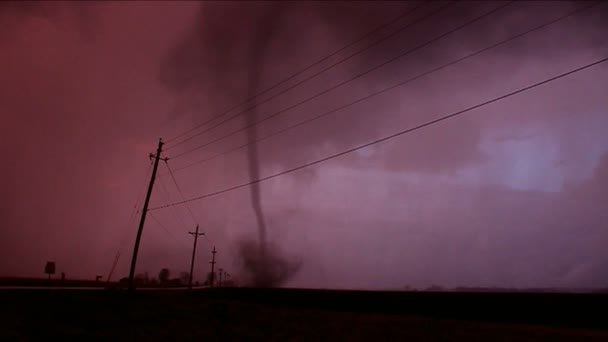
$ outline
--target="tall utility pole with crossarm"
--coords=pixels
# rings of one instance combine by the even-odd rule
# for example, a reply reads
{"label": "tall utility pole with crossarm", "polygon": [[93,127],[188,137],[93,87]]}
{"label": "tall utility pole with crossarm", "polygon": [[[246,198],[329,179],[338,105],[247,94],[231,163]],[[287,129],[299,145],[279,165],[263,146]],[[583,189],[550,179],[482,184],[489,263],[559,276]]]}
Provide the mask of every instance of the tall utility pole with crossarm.
{"label": "tall utility pole with crossarm", "polygon": [[215,266],[216,262],[215,260],[215,256],[217,252],[215,247],[214,245],[212,252],[212,261],[210,262],[211,266],[211,274],[210,283],[210,287],[214,287],[215,273]]}
{"label": "tall utility pole with crossarm", "polygon": [[190,234],[194,236],[194,241],[192,254],[190,272],[189,277],[189,281],[188,285],[189,289],[192,289],[192,285],[193,273],[195,258],[197,244],[198,236],[205,235],[204,233],[199,233],[199,225],[197,224],[195,232],[188,232],[188,234]]}
{"label": "tall utility pole with crossarm", "polygon": [[154,158],[154,164],[152,173],[148,188],[146,195],[136,238],[134,247],[130,269],[128,287],[129,291],[133,291],[135,289],[134,284],[134,278],[138,252],[139,246],[147,212],[148,210],[149,201],[151,196],[156,176],[158,165],[160,159],[166,160],[168,158],[161,158],[162,148],[163,144],[162,139],[159,139],[157,150],[155,155],[150,154],[150,159]]}

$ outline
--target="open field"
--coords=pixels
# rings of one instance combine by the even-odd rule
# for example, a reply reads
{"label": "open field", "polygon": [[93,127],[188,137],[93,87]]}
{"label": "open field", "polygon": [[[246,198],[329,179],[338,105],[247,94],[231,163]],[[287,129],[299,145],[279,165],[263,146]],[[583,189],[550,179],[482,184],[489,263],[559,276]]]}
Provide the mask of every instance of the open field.
{"label": "open field", "polygon": [[[62,280],[58,278],[47,279],[41,278],[4,277],[0,277],[0,288],[11,287],[46,287],[50,288],[77,287],[127,287],[127,281],[121,282],[113,281],[109,282],[102,280],[97,281],[93,280],[69,279]],[[171,287],[185,287],[183,284],[168,283],[163,285],[162,288]],[[162,287],[158,284],[148,284],[146,285],[136,282],[138,287]]]}
{"label": "open field", "polygon": [[[51,286],[58,287],[95,287],[106,286],[109,284],[105,281],[83,280],[78,280],[70,279],[62,280],[55,278],[51,279],[37,278],[4,277],[0,277],[0,286],[3,287],[17,286],[38,287],[47,287]],[[117,282],[112,282],[108,285],[116,286]]]}
{"label": "open field", "polygon": [[49,337],[83,337],[106,340],[115,339],[157,340],[206,338],[212,340],[315,340],[324,339],[347,340],[408,340],[437,341],[446,340],[469,341],[597,341],[608,340],[608,327],[607,320],[601,309],[606,307],[608,295],[477,293],[444,293],[333,291],[285,289],[251,289],[236,288],[192,291],[152,291],[138,292],[132,297],[125,291],[112,290],[86,291],[69,290],[55,291],[33,290],[0,290],[0,341],[39,339]]}

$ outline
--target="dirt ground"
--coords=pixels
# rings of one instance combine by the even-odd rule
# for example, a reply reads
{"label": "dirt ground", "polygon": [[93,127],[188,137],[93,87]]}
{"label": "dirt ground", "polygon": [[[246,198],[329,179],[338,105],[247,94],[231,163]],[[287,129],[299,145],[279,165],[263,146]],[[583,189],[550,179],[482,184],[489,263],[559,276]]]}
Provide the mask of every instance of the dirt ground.
{"label": "dirt ground", "polygon": [[254,301],[236,300],[203,295],[194,295],[179,291],[142,293],[130,297],[126,292],[100,291],[50,291],[19,290],[15,291],[0,291],[0,340],[4,341],[61,338],[96,340],[135,340],[140,341],[208,339],[213,341],[224,340],[261,340],[265,341],[308,340],[390,341],[395,340],[420,341],[608,341],[608,329],[596,328],[578,328],[528,324],[515,324],[474,320],[451,319],[400,313],[362,312],[344,311],[297,306],[265,304],[263,299],[258,298]]}

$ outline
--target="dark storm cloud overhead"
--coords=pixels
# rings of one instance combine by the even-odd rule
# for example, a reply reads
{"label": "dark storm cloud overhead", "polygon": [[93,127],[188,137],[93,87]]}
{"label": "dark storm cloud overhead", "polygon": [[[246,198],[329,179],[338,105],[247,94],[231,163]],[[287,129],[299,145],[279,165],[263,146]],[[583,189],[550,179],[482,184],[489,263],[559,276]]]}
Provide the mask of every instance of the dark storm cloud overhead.
{"label": "dark storm cloud overhead", "polygon": [[96,26],[98,25],[98,17],[97,13],[101,4],[93,1],[76,2],[72,1],[4,1],[0,3],[0,26],[3,30],[0,36],[4,35],[5,39],[10,37],[10,33],[17,29],[22,22],[31,18],[49,21],[52,24],[65,30],[70,30],[74,29],[79,33],[79,37],[84,41],[91,42],[95,39]]}
{"label": "dark storm cloud overhead", "polygon": [[[126,241],[113,279],[126,275],[138,216],[127,224],[136,196],[147,183],[145,174],[158,137],[168,138],[247,97],[254,88],[263,88],[345,44],[416,3],[394,2],[286,2],[273,36],[262,45],[254,39],[264,27],[259,24],[275,3],[175,2],[95,2],[94,39],[85,41],[69,7],[80,3],[48,3],[58,20],[32,14],[4,15],[0,56],[0,109],[4,127],[0,152],[7,162],[0,171],[0,217],[0,275],[41,275],[45,260],[54,259],[67,276],[91,278],[108,272],[120,243]],[[297,257],[298,271],[283,286],[383,288],[409,285],[602,286],[606,283],[606,134],[606,65],[601,65],[452,121],[261,183],[259,190],[268,227],[267,244],[280,246],[280,261]],[[471,105],[606,56],[605,7],[585,13],[496,50],[258,144],[260,176],[279,172]],[[562,14],[586,2],[516,2],[485,19],[335,91],[256,127],[260,137],[435,67]],[[255,116],[264,117],[459,25],[504,2],[456,2],[444,11],[288,94],[261,106]],[[238,242],[255,234],[256,215],[250,203],[250,189],[246,187],[189,204],[209,240],[200,241],[195,274],[199,280],[209,271],[210,247],[217,245],[220,266],[236,274],[243,261]],[[177,273],[188,268],[192,225],[184,206],[153,212],[164,228],[147,218],[137,271],[156,275],[163,266]],[[238,152],[175,173],[187,199],[249,181],[247,149]],[[245,132],[169,163],[173,168],[247,142]],[[182,200],[168,175],[162,179],[172,196],[164,197],[160,179],[152,194],[154,206]],[[245,124],[242,115],[222,128],[202,135],[198,141],[212,140]],[[430,2],[416,16],[420,17],[445,3]],[[182,149],[175,147],[164,154],[170,158]],[[255,57],[255,47],[268,53]]]}
{"label": "dark storm cloud overhead", "polygon": [[[230,97],[239,98],[246,95],[247,89],[243,82],[234,81],[244,77],[252,63],[246,56],[248,51],[258,49],[252,42],[257,38],[257,26],[262,24],[267,25],[277,25],[279,29],[275,37],[268,37],[272,42],[279,38],[282,43],[291,43],[278,49],[275,43],[265,54],[283,58],[304,65],[320,54],[316,51],[298,50],[299,58],[293,55],[297,52],[290,48],[299,43],[309,44],[306,35],[310,34],[320,38],[318,25],[320,20],[328,20],[320,24],[341,26],[344,22],[348,22],[348,31],[338,35],[345,35],[351,40],[371,26],[394,16],[395,11],[404,8],[404,3],[390,2],[390,9],[386,10],[388,4],[373,6],[361,3],[328,2],[324,3],[304,2],[289,2],[281,4],[283,15],[272,18],[265,17],[269,9],[278,6],[275,2],[227,2],[206,2],[202,4],[198,17],[191,31],[179,42],[174,50],[170,53],[161,70],[160,77],[168,87],[177,91],[193,87],[210,87],[231,93]],[[273,79],[277,81],[285,76],[272,74],[264,76],[266,84]],[[321,30],[323,34],[338,36],[337,32]],[[285,69],[280,63],[275,63],[278,70]],[[305,39],[301,43],[293,38]],[[202,117],[209,113],[197,113]],[[385,9],[379,16],[379,9]],[[200,122],[204,118],[196,117]],[[320,45],[326,42],[315,42]]]}
{"label": "dark storm cloud overhead", "polygon": [[[263,90],[264,74],[272,46],[271,43],[275,42],[275,32],[285,16],[286,4],[275,4],[263,6],[256,4],[247,11],[242,8],[234,8],[227,4],[202,7],[201,12],[202,22],[199,28],[200,36],[188,37],[185,44],[179,47],[169,64],[171,68],[177,66],[176,71],[164,69],[161,78],[178,91],[193,85],[201,91],[205,91],[205,82],[212,84],[208,87],[223,89],[229,92],[234,92],[226,82],[231,81],[231,72],[237,71],[246,77],[247,97],[254,96]],[[278,264],[283,263],[276,252],[266,251],[266,224],[262,207],[259,185],[253,184],[250,194],[258,226],[259,246],[256,250],[260,253],[256,262],[245,262],[244,265],[249,268],[254,284],[270,285],[277,281],[264,281],[268,277],[258,273],[267,267],[253,267],[257,265]],[[254,180],[260,178],[259,158],[256,144],[250,144],[247,148],[249,179]],[[244,113],[245,124],[250,125],[257,121],[256,110]],[[213,18],[232,18],[241,25],[225,26],[225,21],[215,22]],[[247,142],[257,141],[257,128],[247,130]],[[240,251],[250,251],[241,258],[252,261],[251,250],[241,248]],[[203,75],[202,79],[198,77],[192,77],[191,73]],[[201,57],[200,51],[206,51]],[[242,20],[243,15],[247,20]]]}
{"label": "dark storm cloud overhead", "polygon": [[[265,62],[262,67],[242,57],[250,50],[256,51],[254,43],[255,21],[260,19],[267,5],[259,4],[241,8],[218,4],[202,8],[197,26],[170,55],[160,72],[166,85],[177,92],[180,103],[186,103],[183,108],[193,108],[193,122],[201,122],[249,96],[235,87],[244,87],[244,77],[252,68],[262,74],[259,84],[272,84],[272,80],[299,68],[286,65],[305,65],[316,58],[301,58],[312,49],[305,48],[306,44],[332,45],[325,50],[330,51],[350,40],[355,31],[361,31],[361,21],[353,19],[368,11],[376,14],[375,21],[380,22],[393,18],[405,4],[381,4],[359,3],[349,6],[343,4],[334,6],[323,3],[309,6],[309,28],[321,27],[327,37],[336,37],[330,42],[316,37],[314,31],[290,29],[290,23],[299,21],[299,15],[293,8],[307,8],[303,5],[288,5],[276,24],[282,28],[270,42]],[[557,62],[572,58],[579,50],[594,50],[593,42],[601,38],[601,32],[596,25],[585,25],[579,28],[581,20],[591,17],[596,24],[604,11],[591,12],[566,22],[547,32],[553,39],[525,37],[497,50],[486,53],[487,58],[475,58],[438,75],[431,75],[402,88],[289,132],[289,143],[301,152],[302,161],[306,155],[323,155],[323,150],[335,151],[368,141],[394,128],[398,122],[407,127],[430,115],[444,114],[459,107],[460,103],[475,103],[487,98],[488,81],[496,85],[490,94],[501,94],[500,89],[511,89],[500,82],[506,69],[521,70],[537,61],[547,61],[547,56],[558,56]],[[375,90],[421,73],[434,67],[558,17],[576,8],[587,6],[589,3],[566,3],[543,10],[547,3],[541,2],[513,3],[487,18],[429,46],[402,61],[398,61],[358,81],[336,90],[314,102],[295,109],[257,127],[262,137],[304,117],[312,116]],[[498,6],[505,2],[468,3],[456,4],[426,20],[341,67],[303,85],[304,91],[297,90],[256,109],[259,117],[263,117],[336,83],[335,78],[345,79],[354,73],[380,63],[408,47],[414,47]],[[458,126],[462,137],[459,144],[450,145],[450,159],[431,158],[414,158],[420,162],[407,162],[407,169],[444,170],[448,167],[480,161],[484,155],[477,149],[480,128],[475,120],[464,119]],[[261,155],[269,163],[293,159],[293,149],[283,149],[282,138],[272,138],[261,147]],[[184,146],[190,147],[212,139],[243,125],[234,120],[224,127],[189,142]],[[468,91],[469,87],[456,87],[460,94],[445,100],[446,90],[441,83],[462,84],[462,80],[483,91]],[[585,40],[568,37],[567,47],[558,43],[564,40],[560,35],[573,28],[585,36]],[[404,22],[441,7],[441,3],[430,3]],[[215,145],[239,146],[234,141],[244,142],[240,137],[232,137]],[[230,22],[216,19],[223,16],[233,18],[242,24],[237,27]],[[441,81],[447,72],[453,80],[455,72],[459,73],[456,80]],[[433,101],[442,98],[442,105],[434,106]],[[279,72],[281,64],[285,64],[283,74]],[[349,122],[349,129],[342,127],[345,121]],[[435,145],[443,149],[443,144],[430,144],[432,149]],[[337,20],[338,12],[344,17]],[[542,48],[532,49],[536,44]],[[416,154],[416,149],[407,154]]]}
{"label": "dark storm cloud overhead", "polygon": [[[608,6],[597,1],[562,1],[557,4],[548,4],[544,1],[526,1],[505,11],[503,18],[505,25],[498,25],[490,26],[485,30],[476,35],[471,35],[470,39],[462,43],[474,45],[482,44],[487,37],[517,34],[523,26],[536,24],[548,18],[555,17],[572,10],[594,6],[590,9],[582,11],[576,15],[548,29],[544,34],[548,36],[558,35],[562,41],[549,40],[518,39],[512,43],[512,48],[504,52],[515,57],[523,55],[529,58],[543,59],[553,62],[555,58],[564,58],[578,51],[576,49],[593,50],[607,45],[602,33],[608,31]],[[565,48],[562,42],[575,46],[577,48]]]}
{"label": "dark storm cloud overhead", "polygon": [[[271,220],[290,223],[288,238],[280,237],[283,247],[305,256],[300,271],[291,283],[317,287],[321,283],[344,287],[427,286],[432,284],[498,286],[603,286],[607,275],[598,271],[606,257],[596,249],[606,236],[597,221],[600,217],[596,204],[591,202],[593,209],[583,214],[588,206],[569,202],[570,192],[547,193],[536,190],[518,191],[503,185],[446,186],[432,186],[434,172],[452,173],[469,164],[487,163],[504,156],[486,155],[478,149],[482,139],[481,130],[495,130],[502,125],[519,135],[521,123],[544,122],[547,126],[564,125],[554,119],[588,112],[598,108],[598,94],[588,90],[593,81],[587,73],[577,78],[585,80],[584,87],[576,77],[563,84],[556,93],[553,86],[531,95],[512,100],[519,105],[496,106],[485,111],[483,120],[479,113],[421,131],[402,142],[396,141],[385,146],[371,149],[372,159],[363,153],[342,158],[340,163],[352,166],[354,170],[386,168],[396,170],[420,171],[429,176],[422,181],[412,181],[414,188],[404,188],[399,184],[391,184],[392,191],[385,197],[369,198],[387,175],[380,169],[373,181],[350,183],[342,177],[325,179],[324,172],[304,188],[294,187],[287,190],[268,184],[269,206],[275,208],[267,212]],[[338,115],[289,134],[290,139],[262,145],[266,166],[277,162],[294,166],[311,155],[321,158],[329,148],[323,142],[351,144],[372,139],[374,126],[392,124],[390,120],[368,120],[371,112],[376,118],[394,112],[393,119],[407,127],[429,118],[415,113],[444,114],[541,79],[585,62],[587,55],[596,53],[603,29],[598,25],[580,26],[581,17],[565,24],[519,42],[403,90],[407,97],[398,101],[387,96],[381,111],[376,103],[349,114]],[[433,58],[408,60],[411,69],[432,67],[566,13],[578,4],[559,5],[541,13],[544,3],[525,2],[510,7],[482,25],[467,30],[433,50]],[[424,215],[395,215],[385,207],[393,207],[395,202],[417,203]],[[301,206],[288,219],[276,213],[276,202]],[[363,92],[382,86],[382,76],[372,82],[348,91]],[[564,32],[575,27],[586,39],[563,38]],[[577,88],[570,99],[560,95],[568,86]],[[316,151],[306,155],[302,141],[312,145]],[[313,198],[305,194],[323,189],[328,192]],[[577,132],[569,132],[570,139],[585,133],[582,125]],[[553,96],[560,96],[560,100],[540,106]],[[579,99],[588,106],[573,106],[573,99]],[[336,201],[345,203],[341,211],[332,206]],[[288,155],[282,150],[280,144],[291,146]],[[534,135],[548,131],[540,125]],[[337,162],[323,166],[323,170],[334,167]],[[374,205],[375,211],[366,212],[365,207]],[[541,52],[532,51],[533,46],[542,46]],[[582,233],[579,224],[590,227]],[[491,25],[487,22],[500,22],[506,25]],[[560,56],[546,61],[546,55]],[[223,161],[223,166],[239,164]],[[460,202],[467,204],[466,208],[454,204]],[[315,209],[309,212],[303,206],[311,206]],[[238,229],[228,224],[226,230]],[[465,13],[478,14],[478,9]],[[395,75],[403,71],[395,67]],[[562,214],[556,219],[554,210]]]}
{"label": "dark storm cloud overhead", "polygon": [[[261,17],[272,5],[260,3],[251,3],[235,5],[223,3],[205,3],[201,10],[196,26],[169,56],[161,71],[161,78],[169,88],[175,90],[186,104],[184,107],[193,110],[193,121],[200,122],[251,95],[247,93],[245,80],[251,69],[259,73],[260,90],[264,89],[299,68],[303,67],[322,56],[318,51],[324,49],[329,52],[345,42],[352,40],[370,28],[389,18],[394,18],[395,7],[404,8],[403,4],[393,3],[393,12],[386,11],[387,5],[377,8],[368,4],[357,3],[347,6],[340,3],[291,3],[283,4],[284,15],[270,19],[279,28],[273,37],[268,37],[268,46],[261,61],[257,63],[246,57],[260,48],[255,45],[257,31],[256,24],[268,21]],[[347,34],[333,28],[336,23],[335,17],[338,13],[347,18],[362,16],[367,19],[363,21],[351,22]],[[265,106],[259,109],[262,118],[274,107]],[[383,18],[379,18],[379,8],[384,8]],[[346,14],[336,8],[350,10]],[[324,15],[333,20],[325,22]],[[185,92],[189,97],[183,98]],[[278,108],[285,105],[281,102]],[[219,18],[232,18],[227,20]],[[232,21],[240,23],[235,25]]]}

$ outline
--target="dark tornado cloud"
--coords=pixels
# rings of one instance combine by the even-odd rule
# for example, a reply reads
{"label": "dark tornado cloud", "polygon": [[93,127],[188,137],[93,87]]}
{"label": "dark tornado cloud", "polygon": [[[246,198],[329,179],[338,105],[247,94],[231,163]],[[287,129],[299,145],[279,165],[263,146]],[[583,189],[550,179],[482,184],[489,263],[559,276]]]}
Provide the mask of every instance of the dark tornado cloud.
{"label": "dark tornado cloud", "polygon": [[[590,173],[602,149],[588,151],[585,161],[576,162],[570,149],[577,150],[580,144],[565,144],[561,127],[568,126],[570,112],[553,99],[552,91],[562,91],[561,85],[540,89],[536,95],[524,95],[486,110],[492,114],[471,113],[393,141],[293,174],[294,186],[265,197],[262,183],[247,189],[257,226],[257,244],[250,240],[237,244],[238,256],[250,283],[268,287],[282,282],[263,280],[268,263],[297,272],[277,272],[306,284],[306,277],[338,286],[370,286],[376,281],[398,286],[400,281],[426,285],[433,279],[446,284],[478,283],[529,284],[543,283],[538,279],[564,284],[578,277],[584,278],[592,267],[577,265],[574,258],[554,257],[554,261],[582,273],[546,274],[546,278],[512,270],[525,263],[528,254],[546,262],[557,249],[548,243],[536,253],[518,254],[519,248],[529,248],[527,239],[508,235],[509,224],[524,230],[536,220],[542,221],[542,232],[527,229],[526,238],[536,241],[553,228],[550,217],[535,218],[535,212],[521,208],[521,219],[509,218],[503,209],[525,200],[533,207],[544,206],[552,198],[561,204],[568,192],[559,188],[576,181],[575,169]],[[189,115],[193,122],[201,122],[260,91],[418,3],[406,2],[343,2],[231,3],[204,3],[193,26],[169,53],[160,70],[161,81],[177,95],[180,118]],[[395,131],[474,104],[566,70],[605,51],[605,8],[596,8],[428,76],[406,86],[260,144],[251,144],[231,156],[247,160],[246,164],[231,163],[245,169],[250,180],[364,143]],[[245,131],[238,142],[253,141],[283,127],[431,69],[589,4],[565,1],[548,6],[543,2],[513,2],[499,11],[420,50],[275,119]],[[242,114],[240,123],[232,122],[209,136],[209,140],[264,118],[274,112],[382,62],[400,52],[421,44],[506,3],[502,2],[456,2],[374,48],[351,59],[270,102]],[[545,135],[555,140],[569,167],[563,170],[551,167],[554,155],[543,161],[529,157]],[[427,2],[396,26],[343,53],[343,57],[407,22],[420,19],[449,2]],[[374,280],[358,271],[359,255],[374,256],[363,269],[400,269],[397,274]],[[596,99],[578,103],[596,125],[605,125]],[[457,201],[477,208],[480,212],[469,224],[459,210],[454,210],[451,201],[462,196],[468,200]],[[300,242],[269,243],[273,235],[288,229]],[[281,253],[299,253],[302,257],[302,267],[287,267]],[[537,99],[544,98],[546,110],[525,116]],[[281,203],[297,202],[283,212],[272,209]],[[303,247],[306,240],[310,249],[326,253],[319,257]],[[339,243],[345,249],[333,250],[333,243]],[[470,274],[456,272],[462,268],[472,270]],[[464,249],[471,254],[449,254]],[[555,178],[539,176],[544,173],[554,174]],[[281,246],[280,253],[270,247]],[[524,133],[535,128],[534,135]],[[514,261],[507,267],[504,260]],[[334,269],[333,275],[323,269]],[[276,90],[259,98],[271,96]],[[488,275],[478,279],[475,274]]]}
{"label": "dark tornado cloud", "polygon": [[[421,3],[415,12],[228,114],[235,118],[180,145],[168,141],[164,151],[186,198],[196,198],[318,160],[480,103],[608,56],[608,5],[603,3],[381,94],[306,123],[300,123],[458,59],[593,3],[586,1],[516,1],[503,8],[505,1],[375,1],[47,2],[0,2],[0,113],[2,117],[0,187],[0,276],[41,276],[45,262],[53,259],[68,278],[94,279],[108,273],[119,254],[113,280],[126,275],[138,220],[132,217],[147,182],[148,158],[160,136],[166,140],[220,114]],[[240,265],[243,283],[256,286],[281,286],[377,289],[432,286],[605,287],[608,282],[606,167],[608,158],[607,63],[603,63],[462,115],[292,173],[188,203],[197,218],[193,221],[184,205],[152,211],[144,229],[137,272],[153,275],[166,266],[175,274],[189,270],[192,242],[189,232],[199,223],[207,238],[198,248],[194,279],[202,282],[209,271],[210,249],[216,244],[218,266],[237,276],[231,264]],[[498,11],[386,65],[259,124],[253,124],[499,7]],[[163,163],[152,196],[151,208],[182,200]],[[238,112],[272,96],[414,20],[414,25],[249,111]],[[180,153],[215,140],[205,147],[177,158]]]}
{"label": "dark tornado cloud", "polygon": [[300,261],[293,259],[289,259],[284,255],[279,247],[269,243],[264,246],[265,250],[261,250],[262,246],[257,242],[251,239],[242,239],[237,245],[240,266],[242,267],[242,272],[240,281],[245,285],[260,287],[276,287],[281,285],[295,275],[300,266]]}
{"label": "dark tornado cloud", "polygon": [[[245,71],[246,97],[251,99],[264,90],[261,81],[264,70],[264,63],[268,55],[268,49],[281,20],[285,4],[278,1],[267,6],[252,6],[253,15],[249,15],[249,25],[245,25],[250,33],[245,36],[242,31],[238,30],[232,35],[225,36],[222,48],[218,53],[218,59],[223,61],[230,60],[235,50],[242,49],[245,45],[245,52],[240,56],[241,70]],[[251,244],[251,240],[243,240],[238,249],[248,284],[253,286],[272,287],[280,285],[295,273],[297,267],[284,259],[279,249],[268,244],[267,237],[267,227],[260,190],[260,184],[256,182],[250,186],[250,197],[256,220],[258,241],[256,245]],[[258,139],[257,127],[253,127],[246,130],[247,141],[252,143],[247,146],[247,168],[250,180],[254,181],[261,177],[259,155],[257,144],[253,143]],[[239,18],[245,13],[236,5],[202,6],[202,12],[205,17],[226,18],[226,17]],[[256,108],[242,112],[245,126],[253,126],[258,119]],[[200,28],[203,32],[212,32],[221,36],[225,28],[214,26],[206,20],[202,20]],[[225,70],[232,65],[220,65],[220,69]],[[201,59],[200,63],[205,63],[205,59]],[[212,79],[217,76],[211,75]],[[221,80],[216,83],[221,84]]]}
{"label": "dark tornado cloud", "polygon": [[[282,7],[282,3],[274,3],[259,20],[255,28],[256,32],[254,33],[252,42],[251,55],[247,57],[251,63],[249,67],[248,80],[248,94],[251,98],[261,91],[259,78],[262,71],[262,61],[265,57],[269,41],[277,28],[276,23],[280,19]],[[250,191],[251,199],[251,203],[255,213],[257,224],[259,243],[259,258],[263,260],[266,259],[267,238],[266,235],[267,227],[262,206],[262,202],[259,183],[253,183]],[[251,182],[260,178],[260,170],[257,145],[252,143],[247,146],[248,166],[249,175]],[[256,109],[243,113],[245,120],[246,126],[252,126],[257,120]],[[253,127],[247,130],[247,140],[254,143],[257,139],[257,128]]]}
{"label": "dark tornado cloud", "polygon": [[[228,3],[204,3],[194,28],[169,56],[161,71],[161,79],[171,89],[177,92],[182,109],[191,110],[196,121],[209,119],[209,110],[214,104],[206,103],[202,107],[200,99],[206,91],[219,95],[220,101],[215,101],[216,106],[225,97],[230,101],[239,101],[239,93],[242,98],[252,98],[261,93],[265,95],[241,107],[245,108],[276,93],[276,91],[264,92],[268,85],[286,76],[281,75],[273,80],[268,78],[269,65],[277,58],[294,58],[294,52],[289,49],[277,52],[277,41],[289,41],[291,45],[297,42],[299,26],[291,22],[296,14],[313,20],[331,28],[329,32],[332,36],[352,36],[354,32],[361,30],[355,26],[361,23],[391,16],[391,11],[401,11],[412,4],[384,4],[367,11],[365,6],[354,6],[342,3],[328,4],[276,2],[264,3]],[[265,216],[259,183],[252,183],[249,193],[257,225],[258,244],[256,248],[248,242],[239,244],[240,257],[253,285],[268,286],[280,285],[299,268],[282,259],[282,251],[267,241],[269,228]],[[260,118],[258,107],[242,112],[244,126],[254,126],[245,131],[247,141],[252,143],[246,146],[247,169],[250,181],[262,177],[258,145],[253,142],[259,138],[258,127],[254,125]],[[262,271],[274,263],[278,269],[287,268],[277,279]],[[270,158],[275,161],[287,156],[284,152],[270,153]],[[292,24],[298,31],[283,32],[285,23]],[[332,134],[319,129],[314,135]],[[220,105],[216,111],[221,112]],[[304,59],[307,64],[311,61]]]}
{"label": "dark tornado cloud", "polygon": [[[262,200],[260,192],[260,184],[256,182],[251,185],[250,190],[251,203],[256,217],[258,236],[257,247],[245,241],[238,248],[243,264],[244,270],[249,273],[249,284],[262,287],[272,287],[280,285],[295,273],[296,267],[284,259],[277,248],[272,248],[267,241],[267,225],[264,215]],[[277,23],[281,18],[283,3],[275,3],[268,8],[258,20],[254,29],[250,56],[246,57],[250,62],[248,69],[248,97],[253,97],[263,90],[260,86],[260,80],[263,69],[263,60],[266,56],[269,43],[277,27]],[[247,141],[251,143],[247,147],[247,162],[250,181],[260,179],[260,169],[257,144],[253,143],[258,139],[257,127],[252,127],[246,131]],[[257,109],[243,112],[245,126],[253,126],[258,119],[256,115]]]}

